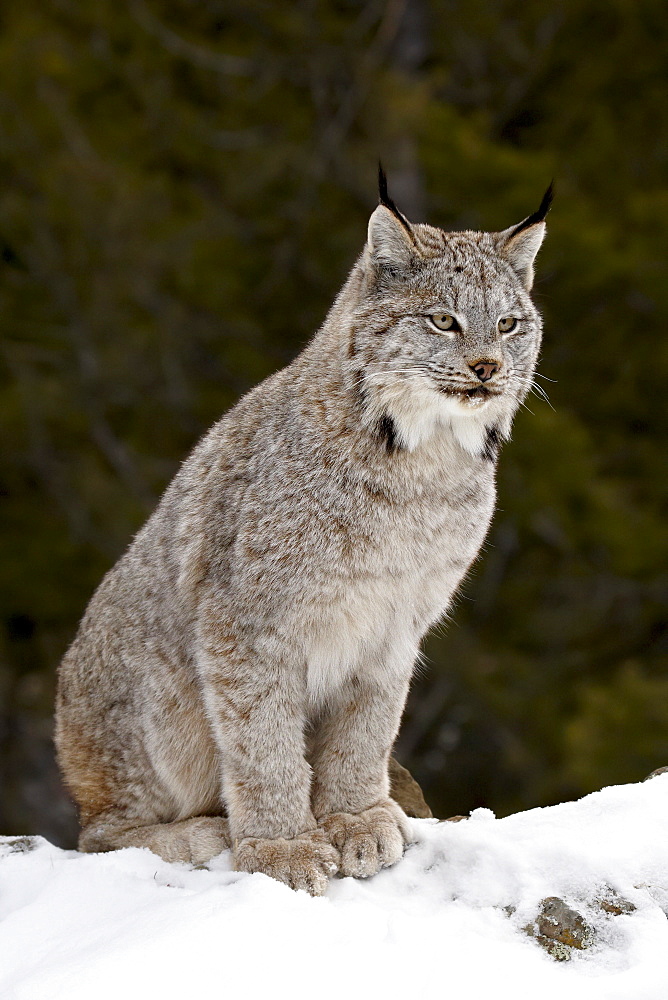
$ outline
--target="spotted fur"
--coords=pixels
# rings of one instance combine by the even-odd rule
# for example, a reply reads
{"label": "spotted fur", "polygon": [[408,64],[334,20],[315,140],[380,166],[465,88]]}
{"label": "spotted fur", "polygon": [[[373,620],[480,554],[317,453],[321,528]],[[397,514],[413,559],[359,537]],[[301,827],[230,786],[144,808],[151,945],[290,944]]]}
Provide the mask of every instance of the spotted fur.
{"label": "spotted fur", "polygon": [[[404,815],[389,797],[388,764],[421,638],[442,615],[483,542],[494,508],[495,455],[532,380],[542,328],[530,295],[533,261],[546,228],[541,218],[500,233],[450,232],[409,222],[385,199],[371,215],[367,243],[322,327],[294,362],[250,392],[212,428],[181,467],[153,515],[99,586],[60,668],[56,736],[61,767],[81,813],[83,851],[145,845],[169,860],[200,862],[233,844],[238,868],[266,873],[315,894],[323,892],[333,871],[364,877],[397,860],[410,834]],[[451,335],[434,328],[430,315],[455,314],[461,331]],[[483,385],[471,367],[482,360],[499,366]],[[496,324],[504,316],[518,316],[517,330],[503,337]]]}

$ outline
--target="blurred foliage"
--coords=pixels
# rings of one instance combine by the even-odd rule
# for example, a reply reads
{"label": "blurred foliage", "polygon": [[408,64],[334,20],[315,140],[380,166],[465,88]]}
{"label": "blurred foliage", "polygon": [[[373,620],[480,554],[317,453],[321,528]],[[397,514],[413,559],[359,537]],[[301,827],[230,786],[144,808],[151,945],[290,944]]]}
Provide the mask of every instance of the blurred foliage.
{"label": "blurred foliage", "polygon": [[430,666],[415,683],[399,747],[437,814],[460,813],[482,803],[502,813],[581,794],[606,783],[636,779],[668,761],[666,702],[666,409],[662,398],[667,356],[665,248],[668,148],[666,65],[668,14],[661,0],[499,0],[298,0],[290,5],[261,0],[96,0],[26,1],[0,11],[0,307],[3,327],[0,411],[0,507],[4,541],[0,573],[0,824],[9,832],[42,832],[63,843],[72,837],[72,821],[52,760],[50,725],[55,667],[96,584],[136,531],[195,439],[247,388],[289,360],[317,327],[361,246],[375,197],[375,161],[382,155],[396,201],[410,217],[451,228],[505,228],[533,210],[552,175],[558,190],[535,290],[547,323],[541,372],[554,409],[532,396],[501,459],[499,509],[489,541],[449,621],[426,644]]}

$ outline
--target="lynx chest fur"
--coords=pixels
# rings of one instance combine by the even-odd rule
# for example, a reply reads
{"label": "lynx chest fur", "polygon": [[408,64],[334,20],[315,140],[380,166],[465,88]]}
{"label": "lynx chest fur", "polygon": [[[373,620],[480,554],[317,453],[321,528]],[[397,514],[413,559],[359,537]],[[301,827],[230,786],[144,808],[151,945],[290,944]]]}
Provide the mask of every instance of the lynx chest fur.
{"label": "lynx chest fur", "polygon": [[398,860],[412,833],[405,816],[389,796],[388,763],[422,636],[443,613],[479,550],[493,514],[496,453],[531,382],[540,344],[541,323],[530,296],[534,259],[544,234],[549,192],[537,213],[501,233],[454,233],[408,222],[390,199],[381,176],[381,203],[370,218],[367,243],[321,329],[293,363],[247,394],[202,440],[171,483],[154,514],[95,593],[60,669],[56,737],[61,767],[81,813],[83,851],[142,845],[170,860],[204,862],[232,844],[237,869],[262,872],[316,895],[324,892],[332,873],[365,877]]}
{"label": "lynx chest fur", "polygon": [[[246,607],[248,642],[256,634],[262,644],[277,636],[282,651],[291,648],[291,670],[305,669],[308,695],[312,710],[333,697],[355,675],[375,671],[379,677],[398,654],[404,667],[413,661],[425,630],[442,614],[460,580],[479,550],[493,511],[495,466],[486,455],[468,455],[449,435],[435,434],[413,450],[375,441],[369,450],[359,449],[337,419],[333,433],[319,427],[319,433],[284,413],[277,426],[257,429],[271,453],[271,467],[259,462],[257,479],[246,463],[243,484],[235,492],[236,471],[220,470],[212,490],[226,506],[218,535],[207,510],[208,523],[190,515],[182,531],[196,540],[188,555],[201,575],[216,579],[220,586],[216,618],[240,620]],[[271,384],[272,412],[280,415],[294,373],[290,368]],[[230,535],[230,498],[233,493],[236,525]],[[319,396],[326,378],[313,373]],[[225,552],[225,566],[211,565],[210,553],[219,562]],[[291,426],[289,442],[280,426]],[[350,412],[351,425],[360,417]],[[215,454],[229,450],[216,445]]]}

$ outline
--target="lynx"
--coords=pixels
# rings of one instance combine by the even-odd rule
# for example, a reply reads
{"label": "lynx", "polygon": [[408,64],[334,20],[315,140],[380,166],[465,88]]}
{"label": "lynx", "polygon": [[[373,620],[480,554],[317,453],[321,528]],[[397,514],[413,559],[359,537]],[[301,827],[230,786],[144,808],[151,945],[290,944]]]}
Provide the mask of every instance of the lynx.
{"label": "lynx", "polygon": [[389,796],[388,764],[422,637],[443,614],[481,546],[494,511],[496,454],[531,383],[541,341],[541,320],[530,296],[534,259],[543,240],[551,188],[535,213],[503,232],[455,232],[409,222],[391,199],[381,170],[379,204],[370,217],[367,242],[320,330],[292,363],[249,392],[203,438],[168,487],[155,512],[96,591],[60,668],[56,731],[60,765],[81,814],[80,850],[103,851],[130,846],[147,847],[168,861],[203,863],[231,846],[236,870],[265,873],[295,888],[322,895],[333,873],[364,878],[399,860],[412,835],[405,814]]}

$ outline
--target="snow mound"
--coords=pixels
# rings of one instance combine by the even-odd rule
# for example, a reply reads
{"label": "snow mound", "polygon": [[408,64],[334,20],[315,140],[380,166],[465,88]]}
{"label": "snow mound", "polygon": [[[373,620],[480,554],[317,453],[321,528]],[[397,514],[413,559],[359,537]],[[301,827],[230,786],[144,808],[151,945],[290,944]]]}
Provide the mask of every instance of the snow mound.
{"label": "snow mound", "polygon": [[[369,880],[334,879],[325,898],[310,898],[266,877],[232,872],[228,852],[203,869],[166,863],[143,848],[90,856],[57,848],[40,838],[0,838],[0,996],[5,1000],[102,1000],[124,998],[242,997],[246,1000],[290,994],[292,1000],[323,998],[393,998],[413,992],[419,997],[463,991],[469,996],[564,998],[571,1000],[665,1000],[668,996],[668,772],[642,784],[609,787],[575,802],[525,812],[499,820],[487,809],[476,809],[465,823],[413,820],[416,841],[400,863]],[[522,928],[534,920],[544,898],[555,895],[582,914],[595,933],[593,946],[557,964]],[[612,891],[635,906],[633,912],[613,915],[600,909],[600,900]]]}

